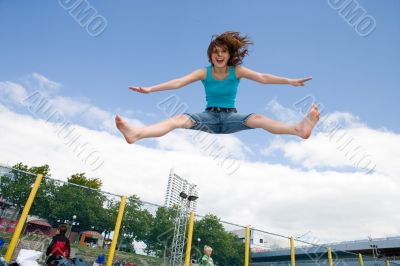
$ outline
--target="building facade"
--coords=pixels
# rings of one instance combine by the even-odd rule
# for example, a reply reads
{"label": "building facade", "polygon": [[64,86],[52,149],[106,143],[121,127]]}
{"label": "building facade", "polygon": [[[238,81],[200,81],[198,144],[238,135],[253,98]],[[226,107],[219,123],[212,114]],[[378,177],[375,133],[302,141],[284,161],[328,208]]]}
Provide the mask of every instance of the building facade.
{"label": "building facade", "polygon": [[[198,196],[198,192],[195,187],[197,187],[193,184],[191,184],[185,179],[176,174],[173,168],[171,168],[170,173],[168,179],[167,189],[166,193],[164,206],[167,207],[172,207],[175,205],[180,205],[181,198],[180,195],[181,192],[185,192],[188,195]],[[197,201],[193,201],[189,204],[191,204],[190,209],[196,211],[197,207]]]}

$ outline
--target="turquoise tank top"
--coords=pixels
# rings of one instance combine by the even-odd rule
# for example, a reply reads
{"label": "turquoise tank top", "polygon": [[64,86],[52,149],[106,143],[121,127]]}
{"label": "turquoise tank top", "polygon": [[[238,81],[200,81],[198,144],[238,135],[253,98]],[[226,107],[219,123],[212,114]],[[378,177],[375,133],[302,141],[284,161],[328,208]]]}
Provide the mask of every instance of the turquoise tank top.
{"label": "turquoise tank top", "polygon": [[234,70],[234,66],[229,66],[229,73],[227,77],[223,80],[215,80],[212,75],[212,64],[207,67],[207,72],[206,79],[202,80],[205,90],[206,97],[207,107],[215,107],[234,108],[235,106],[238,85],[240,81],[236,76]]}

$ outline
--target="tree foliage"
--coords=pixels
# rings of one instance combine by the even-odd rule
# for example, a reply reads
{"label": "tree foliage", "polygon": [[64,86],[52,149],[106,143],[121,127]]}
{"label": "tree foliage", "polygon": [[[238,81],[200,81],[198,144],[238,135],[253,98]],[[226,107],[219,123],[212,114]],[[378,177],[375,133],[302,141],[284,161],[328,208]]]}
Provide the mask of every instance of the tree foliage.
{"label": "tree foliage", "polygon": [[[94,230],[109,236],[114,228],[120,204],[120,200],[100,191],[102,184],[101,180],[97,178],[89,178],[83,173],[77,173],[68,178],[68,184],[44,177],[30,211],[30,215],[36,215],[47,220],[55,226],[58,221],[71,220],[75,214],[80,227],[73,227],[74,231]],[[169,256],[174,234],[174,224],[177,213],[177,208],[171,208],[159,207],[154,215],[149,212],[137,196],[133,195],[127,198],[118,246],[127,251],[134,252],[133,242],[141,241],[145,243],[148,254],[154,254],[160,257]],[[198,260],[201,256],[204,244],[213,247],[213,259],[220,265],[242,265],[244,256],[244,243],[234,234],[226,231],[217,216],[210,214],[195,222],[192,247],[192,257]],[[5,200],[21,208],[23,207],[28,197],[37,174],[42,174],[50,177],[50,169],[48,165],[32,167],[20,163],[15,165],[11,171],[0,176],[0,193]],[[201,239],[200,244],[196,239]]]}
{"label": "tree foliage", "polygon": [[[108,208],[113,206],[108,201],[107,196],[98,190],[102,184],[100,180],[96,178],[87,178],[84,173],[77,173],[68,178],[68,183],[63,183],[47,178],[43,179],[29,213],[31,215],[35,215],[47,220],[54,225],[60,222],[67,220],[71,221],[74,215],[78,216],[75,222],[79,222],[79,227],[75,226],[74,230],[96,230],[100,232],[110,232],[114,226],[116,216],[110,217],[115,213]],[[42,174],[46,176],[50,176],[50,169],[48,165],[36,167],[31,167],[20,163],[13,166],[10,172],[2,175],[0,178],[0,191],[4,199],[13,204],[22,208],[24,205],[29,195],[37,174]],[[90,189],[80,186],[90,187]],[[28,173],[35,173],[33,175]]]}
{"label": "tree foliage", "polygon": [[177,208],[173,208],[159,207],[156,212],[155,216],[152,222],[149,234],[146,240],[144,241],[147,247],[148,252],[153,252],[157,257],[162,257],[167,254],[167,249],[172,245],[174,230],[174,221],[176,217],[177,213]]}
{"label": "tree foliage", "polygon": [[67,181],[70,183],[76,184],[94,189],[98,189],[97,190],[101,188],[102,184],[101,180],[97,178],[87,178],[85,175],[85,173],[77,173],[68,178]]}
{"label": "tree foliage", "polygon": [[3,198],[12,203],[18,207],[22,208],[24,206],[29,195],[37,174],[49,175],[50,169],[48,165],[44,165],[39,167],[29,167],[21,163],[17,163],[19,164],[14,165],[12,170],[7,174],[2,175],[0,178],[0,192]]}
{"label": "tree foliage", "polygon": [[[209,214],[195,223],[194,227],[192,247],[196,247],[192,257],[197,258],[202,254],[204,244],[213,247],[213,252],[212,256],[215,262],[218,262],[218,265],[243,265],[244,259],[244,243],[234,234],[225,230],[222,224],[217,216]],[[201,239],[200,243],[200,247],[198,247],[199,243],[197,243],[197,238]]]}

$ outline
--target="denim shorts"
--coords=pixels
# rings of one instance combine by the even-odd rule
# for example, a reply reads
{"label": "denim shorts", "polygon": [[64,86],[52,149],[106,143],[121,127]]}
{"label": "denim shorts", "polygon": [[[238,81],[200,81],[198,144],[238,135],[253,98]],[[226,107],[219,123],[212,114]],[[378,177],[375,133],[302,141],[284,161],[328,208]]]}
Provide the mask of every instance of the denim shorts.
{"label": "denim shorts", "polygon": [[209,133],[220,134],[228,134],[236,132],[253,128],[248,126],[243,123],[254,113],[246,114],[241,114],[233,112],[215,112],[206,110],[200,113],[182,113],[188,116],[194,124],[188,129],[204,131]]}

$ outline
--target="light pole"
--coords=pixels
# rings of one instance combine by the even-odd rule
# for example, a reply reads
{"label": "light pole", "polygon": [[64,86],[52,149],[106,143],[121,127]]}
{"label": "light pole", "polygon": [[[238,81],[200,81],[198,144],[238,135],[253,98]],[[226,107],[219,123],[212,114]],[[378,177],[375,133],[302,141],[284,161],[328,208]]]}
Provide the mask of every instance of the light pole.
{"label": "light pole", "polygon": [[199,255],[200,253],[199,260],[200,261],[201,261],[202,253],[200,249],[200,243],[201,239],[199,238],[197,238],[198,245]]}
{"label": "light pole", "polygon": [[180,204],[175,221],[174,235],[172,244],[171,249],[170,264],[171,266],[182,265],[183,259],[183,251],[186,239],[186,231],[189,218],[189,214],[191,206],[191,202],[193,202],[198,199],[198,196],[192,195],[192,191],[195,185],[190,185],[188,192],[182,191],[179,195],[181,199]]}
{"label": "light pole", "polygon": [[70,229],[68,237],[69,238],[72,231],[72,228],[74,225],[79,226],[79,222],[76,221],[77,217],[76,215],[73,215],[73,219],[70,226]]}

